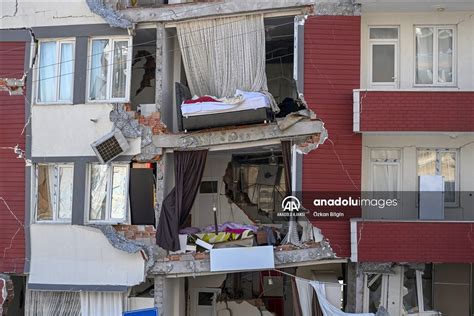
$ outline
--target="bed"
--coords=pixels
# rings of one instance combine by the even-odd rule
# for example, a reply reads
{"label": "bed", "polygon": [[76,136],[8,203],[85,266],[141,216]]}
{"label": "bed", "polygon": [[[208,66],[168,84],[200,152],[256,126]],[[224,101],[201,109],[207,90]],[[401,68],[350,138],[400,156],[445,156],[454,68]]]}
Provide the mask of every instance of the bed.
{"label": "bed", "polygon": [[191,94],[188,88],[184,85],[180,83],[175,83],[178,129],[181,131],[185,130],[189,131],[210,128],[237,125],[243,125],[260,123],[272,121],[274,116],[268,97],[258,92],[251,92],[239,91],[243,97],[243,101],[238,103],[215,102],[211,101],[206,102],[184,103],[188,100],[192,100]]}

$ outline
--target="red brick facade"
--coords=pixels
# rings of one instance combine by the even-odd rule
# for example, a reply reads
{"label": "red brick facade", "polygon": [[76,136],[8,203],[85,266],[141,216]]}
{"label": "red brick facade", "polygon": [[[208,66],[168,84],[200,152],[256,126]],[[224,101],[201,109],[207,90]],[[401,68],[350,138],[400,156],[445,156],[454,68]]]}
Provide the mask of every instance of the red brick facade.
{"label": "red brick facade", "polygon": [[357,242],[357,256],[359,262],[402,262],[465,263],[470,263],[474,262],[474,222],[469,222],[465,223],[459,222],[393,222],[359,221],[357,224],[357,240],[352,242]]}
{"label": "red brick facade", "polygon": [[457,132],[474,132],[474,92],[449,92],[435,91],[431,92],[411,91],[360,91],[360,131],[434,131]]}
{"label": "red brick facade", "polygon": [[[361,135],[353,134],[352,123],[352,90],[359,88],[360,76],[360,17],[354,16],[312,16],[305,22],[304,47],[304,95],[309,106],[324,123],[330,138],[316,150],[304,157],[303,164],[303,186],[305,205],[310,200],[312,191],[360,191],[361,173]],[[338,256],[343,257],[350,257],[350,229],[348,221],[315,221],[314,225],[322,229],[324,236],[329,239],[331,245]]]}
{"label": "red brick facade", "polygon": [[[25,100],[23,96],[11,96],[5,91],[0,91],[0,199],[0,272],[11,272],[22,273],[24,268],[25,252],[24,229],[23,225],[25,218],[25,163],[23,159],[18,159],[12,148],[18,144],[20,148],[25,149],[25,136],[21,134],[25,121]],[[21,78],[24,71],[25,42],[0,42],[0,78]]]}

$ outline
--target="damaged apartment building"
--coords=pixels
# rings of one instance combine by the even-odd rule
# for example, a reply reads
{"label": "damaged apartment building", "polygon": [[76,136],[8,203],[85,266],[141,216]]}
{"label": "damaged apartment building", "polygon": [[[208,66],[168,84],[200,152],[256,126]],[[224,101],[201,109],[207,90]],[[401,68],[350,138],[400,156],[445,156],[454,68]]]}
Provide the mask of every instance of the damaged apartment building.
{"label": "damaged apartment building", "polygon": [[[1,304],[6,315],[120,315],[124,312],[156,307],[160,315],[346,315],[341,311],[383,315],[471,315],[473,300],[473,200],[467,191],[474,191],[473,102],[473,47],[474,7],[461,0],[435,7],[427,0],[409,6],[403,1],[328,0],[240,1],[76,0],[51,4],[18,0],[2,2],[0,62],[0,118],[1,174],[9,177],[0,181],[0,220],[6,219],[0,232]],[[371,208],[357,208],[339,218],[322,219],[312,215],[314,194],[321,192],[359,194],[370,191],[404,192],[419,191],[418,176],[433,176],[434,181],[444,181],[445,199],[441,218],[422,215],[423,203],[409,195],[401,206],[387,215]],[[307,216],[292,216],[293,205]],[[416,241],[428,237],[422,247]],[[290,212],[285,208],[291,195]],[[447,115],[442,103],[450,105]]]}

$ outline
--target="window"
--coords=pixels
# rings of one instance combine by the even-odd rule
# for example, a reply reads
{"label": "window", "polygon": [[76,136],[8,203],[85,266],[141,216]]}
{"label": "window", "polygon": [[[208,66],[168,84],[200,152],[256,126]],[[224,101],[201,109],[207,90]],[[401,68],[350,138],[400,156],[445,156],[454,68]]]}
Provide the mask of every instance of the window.
{"label": "window", "polygon": [[123,222],[127,219],[128,201],[129,166],[126,164],[113,164],[109,165],[95,164],[90,164],[90,171],[89,220],[94,221]]}
{"label": "window", "polygon": [[457,150],[441,149],[427,149],[425,150],[418,150],[417,156],[418,176],[423,175],[439,175],[443,176],[444,182],[444,194],[445,204],[448,206],[455,206],[457,202],[458,171],[457,170]]}
{"label": "window", "polygon": [[128,101],[130,86],[131,60],[130,53],[131,44],[129,38],[93,38],[90,42],[89,62],[88,71],[88,99],[91,101]]}
{"label": "window", "polygon": [[36,103],[71,103],[73,98],[74,57],[74,40],[58,40],[56,41],[41,41],[39,44],[39,65],[37,69],[37,80]]}
{"label": "window", "polygon": [[369,30],[370,56],[370,82],[372,86],[396,86],[397,79],[398,57],[398,27],[387,27],[370,27]]}
{"label": "window", "polygon": [[72,211],[73,184],[73,164],[38,164],[35,169],[36,173],[36,221],[68,221],[71,219]]}
{"label": "window", "polygon": [[415,84],[420,85],[453,85],[455,77],[454,48],[454,38],[455,28],[443,26],[417,26],[415,29],[415,45],[416,49],[415,56]]}
{"label": "window", "polygon": [[380,194],[387,198],[396,198],[400,183],[400,162],[401,154],[400,150],[394,149],[375,149],[370,152],[372,179],[372,191],[385,192]]}

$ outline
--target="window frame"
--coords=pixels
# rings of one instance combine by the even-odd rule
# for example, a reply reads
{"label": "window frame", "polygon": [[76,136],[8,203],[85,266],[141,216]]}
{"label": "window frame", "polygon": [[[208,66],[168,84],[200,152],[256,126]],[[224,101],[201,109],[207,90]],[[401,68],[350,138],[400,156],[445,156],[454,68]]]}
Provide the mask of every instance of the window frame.
{"label": "window frame", "polygon": [[[400,45],[399,46],[400,38],[400,29],[399,25],[369,25],[367,35],[369,52],[368,50],[368,72],[369,70],[368,76],[369,86],[372,88],[398,88],[400,80],[399,79],[399,61],[400,51],[399,53]],[[373,45],[394,45],[395,60],[394,61],[394,82],[373,82]],[[378,28],[392,28],[397,29],[397,39],[370,39],[370,33],[371,29],[376,29]]]}
{"label": "window frame", "polygon": [[[421,147],[416,149],[416,168],[417,172],[416,175],[418,180],[419,174],[418,153],[421,151],[432,151],[436,153],[436,159],[435,164],[439,164],[439,160],[440,160],[438,156],[440,152],[451,152],[455,154],[455,159],[456,163],[455,168],[455,187],[454,191],[455,201],[453,202],[444,202],[444,206],[447,208],[455,208],[459,206],[460,176],[460,153],[458,149],[452,148],[423,148]],[[416,181],[417,185],[417,191],[419,191],[419,186],[418,181]],[[440,170],[439,165],[434,169]],[[437,173],[434,175],[442,175]]]}
{"label": "window frame", "polygon": [[[424,25],[426,24],[415,24],[413,28],[413,87],[457,87],[457,30],[456,25],[449,24],[445,25],[430,24]],[[434,28],[433,49],[433,82],[429,84],[422,84],[416,83],[417,62],[416,61],[417,57],[416,28],[421,28],[423,27],[430,28]],[[451,29],[453,33],[453,49],[452,60],[453,74],[451,83],[441,83],[437,82],[438,80],[438,29]]]}
{"label": "window frame", "polygon": [[[37,66],[35,66],[33,78],[34,78],[33,92],[35,105],[72,105],[74,100],[75,72],[76,47],[75,38],[68,37],[66,38],[60,38],[40,39],[38,45],[37,62]],[[39,95],[38,91],[40,87],[40,77],[39,70],[40,72],[41,49],[42,43],[47,43],[50,42],[56,42],[56,60],[55,65],[58,65],[55,70],[55,76],[52,78],[55,78],[56,92],[56,101],[42,101],[38,100]],[[62,44],[66,43],[72,44],[72,59],[70,60],[72,63],[72,75],[71,100],[59,100],[60,92],[60,77],[61,69],[63,62],[59,61],[61,60]]]}
{"label": "window frame", "polygon": [[[398,167],[397,176],[397,192],[401,191],[402,182],[402,150],[399,148],[371,148],[369,153],[370,175],[370,182],[371,180],[370,187],[372,192],[374,192],[374,171],[373,167],[376,165],[395,165]],[[385,159],[385,161],[376,161],[377,159],[372,159],[372,151],[383,151],[386,150],[396,151],[400,154],[398,159]]]}
{"label": "window frame", "polygon": [[[88,46],[86,84],[86,103],[98,103],[121,102],[129,102],[130,98],[131,80],[131,75],[133,54],[132,37],[128,36],[95,36],[88,39]],[[92,100],[90,97],[90,89],[92,61],[92,42],[95,40],[107,40],[112,43],[111,47],[112,48],[106,51],[109,56],[109,62],[107,68],[107,75],[106,98],[102,100]],[[120,41],[127,41],[128,45],[128,52],[126,70],[125,98],[112,98],[112,79],[114,64],[113,62],[114,44]]]}
{"label": "window frame", "polygon": [[107,184],[112,183],[113,183],[113,167],[116,166],[127,167],[126,180],[125,178],[127,196],[126,197],[125,216],[121,219],[111,219],[112,199],[112,185],[107,185],[106,208],[105,212],[106,212],[104,220],[100,219],[91,219],[90,216],[91,207],[90,203],[91,199],[91,190],[92,170],[92,166],[97,165],[104,165],[99,163],[88,163],[87,168],[86,182],[87,184],[86,188],[87,190],[85,202],[86,202],[85,222],[93,224],[106,224],[110,225],[123,224],[129,224],[130,218],[130,197],[128,193],[129,192],[130,178],[130,164],[126,162],[114,162],[106,164],[107,166]]}
{"label": "window frame", "polygon": [[[72,214],[74,206],[74,163],[36,163],[32,169],[33,174],[33,178],[34,190],[32,193],[32,197],[33,223],[55,223],[68,224],[72,222]],[[47,166],[52,165],[59,168],[71,168],[73,173],[73,183],[71,213],[71,218],[63,219],[59,218],[59,211],[58,207],[60,194],[57,194],[56,201],[53,205],[53,219],[42,220],[37,218],[38,214],[38,166],[43,165]],[[58,181],[57,187],[59,188],[59,176]],[[57,208],[54,208],[55,204]]]}

